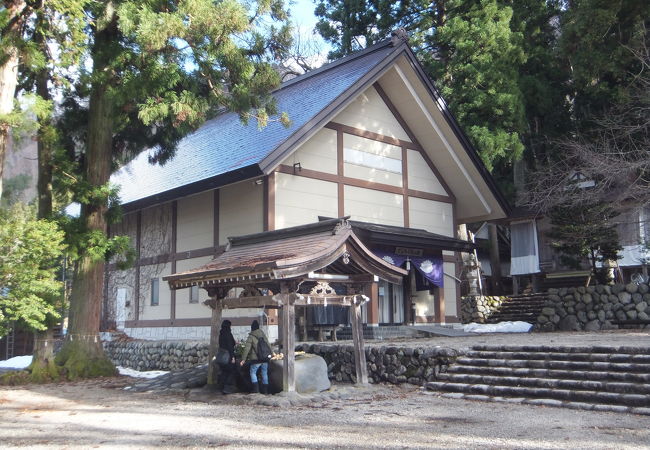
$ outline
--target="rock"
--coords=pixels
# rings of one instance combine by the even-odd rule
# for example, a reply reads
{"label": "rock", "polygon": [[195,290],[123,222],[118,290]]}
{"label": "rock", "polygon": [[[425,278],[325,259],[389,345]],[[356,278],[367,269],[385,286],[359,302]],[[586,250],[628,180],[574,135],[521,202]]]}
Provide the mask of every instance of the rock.
{"label": "rock", "polygon": [[639,312],[637,316],[638,319],[641,320],[648,320],[650,319],[650,315],[648,315],[645,311],[643,312]]}
{"label": "rock", "polygon": [[630,310],[626,312],[627,318],[629,318],[631,320],[635,320],[638,318],[638,314],[635,308],[634,310]]}
{"label": "rock", "polygon": [[617,320],[621,321],[623,320],[627,320],[628,318],[626,314],[623,310],[617,310],[615,314]]}
{"label": "rock", "polygon": [[602,310],[601,310],[597,312],[597,317],[600,322],[604,322],[606,319],[606,311]]}
{"label": "rock", "polygon": [[635,283],[632,282],[625,285],[625,289],[628,293],[633,294],[637,292],[638,290],[638,285]]}
{"label": "rock", "polygon": [[641,294],[645,294],[649,292],[650,290],[650,286],[649,288],[648,284],[640,284],[638,287],[638,292]]}
{"label": "rock", "polygon": [[589,320],[588,319],[586,312],[582,311],[578,311],[577,316],[578,320],[583,323],[585,323]]}
{"label": "rock", "polygon": [[551,317],[555,314],[555,308],[547,307],[546,307],[542,309],[541,314],[546,316]]}
{"label": "rock", "polygon": [[589,311],[588,310],[587,315],[588,320],[592,321],[596,319],[597,318],[597,314],[593,311]]}
{"label": "rock", "polygon": [[600,322],[597,320],[591,320],[585,324],[585,326],[584,330],[587,331],[599,331],[601,328]]}
{"label": "rock", "polygon": [[580,331],[581,329],[579,324],[578,319],[575,315],[570,314],[561,319],[558,325],[558,329],[562,331]]}
{"label": "rock", "polygon": [[555,331],[556,327],[555,326],[552,322],[547,322],[542,325],[541,330],[545,332],[550,332]]}
{"label": "rock", "polygon": [[544,315],[539,315],[537,319],[537,322],[541,324],[544,324],[548,322],[550,320]]}
{"label": "rock", "polygon": [[641,312],[645,311],[649,304],[643,301],[636,305],[636,310],[640,312]]}
{"label": "rock", "polygon": [[[330,388],[331,384],[328,377],[328,367],[325,361],[322,357],[312,354],[296,355],[295,364],[295,382],[296,392],[301,393],[321,392]],[[283,360],[272,360],[269,364],[269,379],[272,392],[278,392],[282,391],[282,382]]]}
{"label": "rock", "polygon": [[586,293],[582,296],[582,301],[587,304],[592,302],[593,300],[592,294]]}
{"label": "rock", "polygon": [[618,293],[618,297],[621,303],[625,304],[629,304],[632,300],[632,295],[628,292],[624,291]]}

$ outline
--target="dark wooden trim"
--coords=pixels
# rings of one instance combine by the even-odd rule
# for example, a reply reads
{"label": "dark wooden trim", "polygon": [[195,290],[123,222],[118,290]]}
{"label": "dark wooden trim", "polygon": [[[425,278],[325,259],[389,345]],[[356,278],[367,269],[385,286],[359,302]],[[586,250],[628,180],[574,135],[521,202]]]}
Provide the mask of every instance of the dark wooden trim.
{"label": "dark wooden trim", "polygon": [[[171,224],[172,228],[171,233],[171,250],[172,254],[175,254],[177,249],[178,211],[178,203],[176,200],[172,202],[171,207],[172,211],[171,212],[172,217]],[[170,319],[173,320],[176,318],[176,291],[172,290],[170,294]],[[171,265],[171,273],[176,273],[177,268],[176,265],[176,260],[172,258]]]}
{"label": "dark wooden trim", "polygon": [[454,316],[445,316],[445,323],[460,323],[460,321],[458,317]]}
{"label": "dark wooden trim", "polygon": [[219,234],[220,224],[220,190],[216,188],[213,192],[213,243],[214,247],[218,247],[220,238]]}
{"label": "dark wooden trim", "polygon": [[386,105],[412,141],[418,147],[413,149],[418,150],[425,160],[430,169],[435,175],[449,196],[454,200],[456,200],[452,191],[446,183],[444,179],[431,160],[421,144],[419,142],[412,131],[408,126],[406,122],[378,82],[375,82],[373,85]]}
{"label": "dark wooden trim", "polygon": [[445,181],[441,174],[437,169],[431,160],[426,152],[422,149],[418,149],[418,150],[427,164],[430,170],[432,171],[447,193],[448,196],[455,202],[455,197],[452,191]]}
{"label": "dark wooden trim", "polygon": [[442,255],[442,258],[443,262],[456,263],[457,261],[456,256],[448,255]]}
{"label": "dark wooden trim", "polygon": [[[372,68],[349,88],[347,89],[312,118],[306,122],[259,163],[259,167],[266,173],[270,171],[284,160],[292,150],[305,141],[312,132],[321,128],[333,117],[368,87],[392,67],[394,61],[402,55],[407,46],[406,44],[400,44],[393,49],[384,59]],[[332,69],[334,63],[324,66],[325,70]],[[380,46],[376,47],[372,46],[370,52],[383,47]],[[304,80],[301,77],[297,82]],[[290,85],[285,83],[283,87]]]}
{"label": "dark wooden trim", "polygon": [[333,129],[351,135],[381,142],[400,147],[405,147],[417,150],[421,149],[417,144],[392,137],[383,135],[370,131],[335,122],[332,121],[328,123],[327,128]]}
{"label": "dark wooden trim", "polygon": [[[405,190],[401,187],[347,177],[340,177],[337,175],[303,168],[300,172],[294,174],[293,168],[285,165],[281,165],[277,168],[277,172],[320,180],[329,182],[338,183],[350,186],[375,190],[394,194],[405,195]],[[408,189],[407,195],[413,197],[448,203],[454,203],[453,199],[449,197]]]}
{"label": "dark wooden trim", "polygon": [[377,80],[373,85],[373,86],[385,104],[389,109],[395,118],[408,136],[412,143],[419,145],[418,141],[414,134],[408,126],[406,122],[401,115],[387,95]]}
{"label": "dark wooden trim", "polygon": [[[340,129],[336,129],[337,133],[337,175],[341,180],[344,176],[344,158],[343,135],[343,131]],[[345,214],[345,193],[344,184],[339,181],[337,188],[337,196],[338,216],[342,218]]]}
{"label": "dark wooden trim", "polygon": [[445,196],[414,190],[409,189],[407,194],[411,197],[424,199],[441,202],[446,203],[454,204],[455,200],[452,198]]}
{"label": "dark wooden trim", "polygon": [[403,210],[404,218],[403,216],[404,227],[409,227],[410,225],[409,193],[408,184],[408,150],[406,147],[402,147],[402,185],[404,193],[403,198]]}
{"label": "dark wooden trim", "polygon": [[[219,246],[215,247],[211,247],[179,252],[174,254],[168,253],[139,259],[133,264],[136,269],[142,266],[162,264],[207,256],[215,256],[225,251],[225,246]],[[116,270],[117,268],[115,264],[109,264],[109,270]]]}
{"label": "dark wooden trim", "polygon": [[[135,271],[134,304],[135,309],[134,314],[135,321],[139,319],[140,311],[140,267],[136,263]],[[142,217],[142,211],[138,209],[136,217],[136,257],[139,261],[141,254],[141,239]]]}
{"label": "dark wooden trim", "polygon": [[465,133],[461,129],[456,119],[447,104],[424,71],[416,56],[407,45],[404,51],[411,66],[429,92],[432,98],[438,103],[444,106],[440,109],[443,116],[464,148],[488,187],[492,192],[503,211],[506,216],[510,214],[511,207],[503,194],[498,187],[495,180],[488,171],[480,156],[469,140]]}
{"label": "dark wooden trim", "polygon": [[[209,327],[211,323],[211,317],[207,317],[205,318],[187,318],[171,320],[167,319],[139,320],[131,320],[125,322],[125,328],[171,327],[193,327],[204,326]],[[231,322],[233,326],[246,326],[251,324],[252,320],[259,320],[259,316],[248,316],[244,317],[236,317],[228,318]]]}
{"label": "dark wooden trim", "polygon": [[264,180],[264,200],[263,211],[264,209],[263,226],[265,231],[271,231],[275,230],[275,172],[271,172]]}

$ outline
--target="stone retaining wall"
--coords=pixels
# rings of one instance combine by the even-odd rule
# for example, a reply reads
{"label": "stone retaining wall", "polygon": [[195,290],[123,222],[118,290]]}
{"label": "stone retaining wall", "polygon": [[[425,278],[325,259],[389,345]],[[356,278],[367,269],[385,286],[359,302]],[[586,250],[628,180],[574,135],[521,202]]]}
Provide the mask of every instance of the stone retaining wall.
{"label": "stone retaining wall", "polygon": [[187,369],[207,362],[208,354],[208,343],[204,342],[190,341],[128,341],[118,340],[116,341],[103,342],[105,352],[115,365],[131,368],[139,371],[160,370],[174,370]]}
{"label": "stone retaining wall", "polygon": [[548,331],[592,331],[619,328],[611,321],[638,320],[650,320],[650,287],[646,284],[631,284],[601,285],[573,288],[549,289],[548,294],[548,299],[535,325],[535,330]]}
{"label": "stone retaining wall", "polygon": [[[369,381],[373,383],[385,381],[396,384],[407,383],[422,385],[426,382],[435,380],[438,373],[446,371],[447,367],[454,362],[459,353],[453,349],[436,347],[428,348],[383,346],[365,348],[366,353]],[[139,371],[158,370],[178,370],[190,368],[207,362],[208,344],[204,342],[129,341],[118,340],[103,343],[107,354],[116,365],[135,369]],[[305,343],[297,346],[296,350],[315,354],[324,358],[328,367],[328,376],[331,380],[356,382],[353,345],[329,345]]]}
{"label": "stone retaining wall", "polygon": [[[448,366],[453,363],[459,354],[455,349],[436,347],[424,348],[386,346],[365,348],[370,383],[389,382],[394,384],[409,383],[422,386],[425,382],[435,380],[438,373],[446,371]],[[324,358],[328,366],[328,375],[331,380],[356,382],[353,345],[332,345],[312,344],[304,343],[295,349],[315,354]]]}
{"label": "stone retaining wall", "polygon": [[461,298],[460,322],[465,324],[474,322],[475,323],[485,323],[487,318],[489,318],[501,305],[507,297],[493,296],[466,296]]}

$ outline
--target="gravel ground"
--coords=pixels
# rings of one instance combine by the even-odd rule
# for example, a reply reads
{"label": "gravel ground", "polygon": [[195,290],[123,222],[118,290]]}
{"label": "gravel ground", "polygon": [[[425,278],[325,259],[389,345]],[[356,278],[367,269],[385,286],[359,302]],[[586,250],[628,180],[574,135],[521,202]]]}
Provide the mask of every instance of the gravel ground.
{"label": "gravel ground", "polygon": [[[349,385],[335,386],[343,395],[338,399],[281,408],[256,406],[258,395],[206,396],[197,391],[135,393],[122,389],[139,381],[126,376],[70,383],[0,388],[0,447],[59,448],[203,448],[212,447],[251,448],[458,448],[518,449],[523,448],[617,449],[650,448],[650,422],[647,416],[445,398],[414,386],[373,385],[365,388],[354,388]],[[408,345],[465,348],[475,344],[633,346],[650,347],[650,332],[646,330],[603,333],[543,333],[511,335],[483,335],[459,338],[437,338],[417,340],[372,341],[368,345]]]}
{"label": "gravel ground", "polygon": [[263,407],[242,403],[240,397],[227,397],[208,403],[187,400],[187,394],[133,393],[121,389],[134,381],[125,376],[91,381],[34,386],[0,388],[0,447],[57,448],[189,448],[220,447],[243,448],[423,448],[567,448],[578,449],[650,448],[650,433],[648,417],[625,414],[582,411],[534,406],[479,402],[442,398],[413,386],[399,387],[380,385],[363,389],[348,398],[303,406],[280,408]]}

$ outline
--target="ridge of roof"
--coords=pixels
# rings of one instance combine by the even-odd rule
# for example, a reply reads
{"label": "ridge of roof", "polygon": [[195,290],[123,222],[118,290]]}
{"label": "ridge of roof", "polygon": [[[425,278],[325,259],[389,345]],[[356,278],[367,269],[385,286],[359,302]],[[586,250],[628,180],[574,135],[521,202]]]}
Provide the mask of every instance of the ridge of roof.
{"label": "ridge of roof", "polygon": [[324,64],[318,68],[297,76],[282,83],[279,88],[272,92],[277,92],[285,88],[301,82],[326,71],[331,70],[339,66],[350,62],[354,60],[389,46],[394,46],[390,39],[386,39],[356,52],[354,52],[346,56]]}

